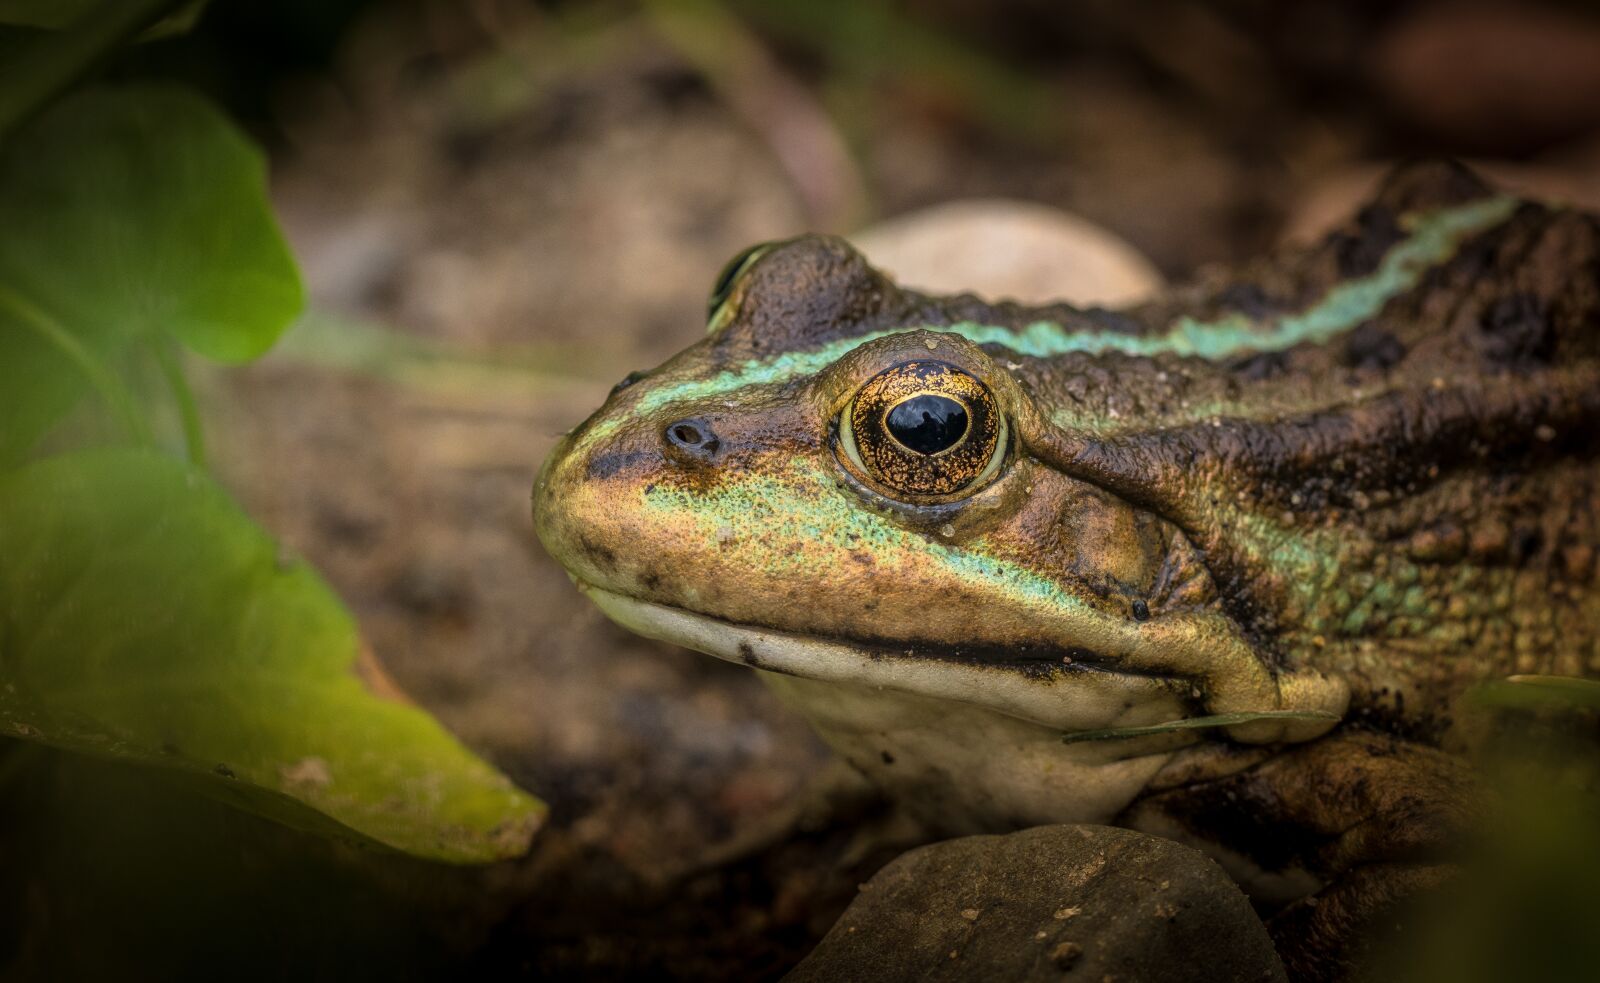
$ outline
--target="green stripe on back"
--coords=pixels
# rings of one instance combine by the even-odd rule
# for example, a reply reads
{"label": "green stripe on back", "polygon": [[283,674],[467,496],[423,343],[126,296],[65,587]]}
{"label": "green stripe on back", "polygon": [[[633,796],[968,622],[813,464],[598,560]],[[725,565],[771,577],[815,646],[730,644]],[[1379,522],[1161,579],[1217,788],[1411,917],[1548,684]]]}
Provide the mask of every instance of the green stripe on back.
{"label": "green stripe on back", "polygon": [[[968,322],[925,328],[959,335],[975,343],[998,345],[1022,355],[1044,358],[1068,354],[1113,352],[1141,356],[1168,354],[1214,360],[1258,353],[1282,351],[1302,343],[1326,343],[1377,314],[1387,302],[1413,288],[1426,270],[1450,258],[1465,238],[1505,221],[1520,203],[1514,197],[1496,196],[1449,208],[1405,216],[1411,235],[1392,247],[1372,274],[1337,285],[1307,310],[1260,323],[1237,313],[1208,323],[1181,316],[1161,334],[1133,335],[1112,331],[1070,331],[1054,321],[1038,321],[1019,329]],[[646,415],[665,405],[682,400],[697,401],[751,386],[779,384],[817,373],[856,348],[880,338],[922,328],[909,325],[837,340],[817,348],[748,361],[706,379],[668,384],[643,394],[635,412]]]}

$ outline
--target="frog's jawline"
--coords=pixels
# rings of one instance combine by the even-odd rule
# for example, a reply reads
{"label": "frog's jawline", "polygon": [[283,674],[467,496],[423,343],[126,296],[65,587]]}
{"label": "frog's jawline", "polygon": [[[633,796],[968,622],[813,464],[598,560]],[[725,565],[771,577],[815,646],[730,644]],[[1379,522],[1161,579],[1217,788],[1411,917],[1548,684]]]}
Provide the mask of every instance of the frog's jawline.
{"label": "frog's jawline", "polygon": [[1036,659],[990,662],[919,648],[910,656],[886,645],[807,636],[734,623],[680,608],[644,601],[581,582],[577,585],[609,618],[636,633],[773,673],[860,686],[876,686],[979,705],[1067,732],[1131,722],[1145,706],[1170,704],[1175,691],[1186,688],[1175,678],[1125,672],[1109,661],[1086,652],[1070,664]]}

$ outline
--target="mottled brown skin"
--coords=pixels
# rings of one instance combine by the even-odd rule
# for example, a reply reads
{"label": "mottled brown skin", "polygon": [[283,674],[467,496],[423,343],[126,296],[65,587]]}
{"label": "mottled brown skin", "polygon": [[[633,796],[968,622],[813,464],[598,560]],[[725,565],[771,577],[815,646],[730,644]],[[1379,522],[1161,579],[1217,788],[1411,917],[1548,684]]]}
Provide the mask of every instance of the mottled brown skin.
{"label": "mottled brown skin", "polygon": [[[1339,979],[1354,969],[1348,943],[1410,893],[1442,882],[1441,849],[1472,812],[1471,775],[1460,759],[1432,748],[1461,748],[1450,716],[1456,700],[1471,683],[1517,673],[1600,674],[1595,577],[1600,471],[1596,467],[1600,397],[1600,235],[1593,217],[1526,205],[1506,227],[1476,243],[1415,292],[1336,346],[1229,366],[1259,399],[1264,378],[1315,388],[1332,380],[1384,385],[1385,397],[1357,410],[1317,410],[1286,427],[1281,420],[1132,438],[1085,449],[1078,458],[1105,472],[1099,482],[1135,498],[1154,469],[1177,469],[1192,452],[1203,477],[1174,482],[1149,503],[1168,513],[1191,514],[1213,569],[1259,631],[1286,639],[1309,632],[1271,567],[1229,556],[1227,517],[1207,510],[1196,486],[1223,500],[1231,490],[1252,510],[1293,507],[1296,523],[1359,524],[1368,536],[1340,565],[1345,578],[1373,577],[1398,560],[1420,564],[1425,603],[1420,625],[1386,631],[1378,624],[1343,645],[1324,642],[1314,664],[1352,681],[1350,723],[1328,737],[1227,777],[1153,794],[1130,809],[1124,823],[1160,827],[1150,816],[1162,811],[1195,839],[1237,850],[1268,870],[1304,866],[1331,886],[1275,916],[1273,926],[1292,979]],[[1304,265],[1349,271],[1381,216],[1415,195],[1452,193],[1461,176],[1422,171],[1393,182],[1350,238],[1336,236]],[[1246,278],[1211,295],[1261,297]],[[1446,646],[1427,638],[1443,627],[1452,636]]]}
{"label": "mottled brown skin", "polygon": [[[1290,649],[1310,635],[1310,662],[1353,684],[1348,723],[1327,737],[1230,776],[1157,792],[1131,807],[1123,823],[1171,831],[1245,855],[1267,870],[1305,867],[1330,886],[1278,914],[1271,923],[1293,980],[1340,979],[1354,969],[1349,943],[1413,891],[1442,882],[1444,848],[1476,807],[1471,773],[1460,759],[1435,748],[1462,749],[1452,715],[1457,698],[1473,683],[1517,673],[1600,675],[1596,563],[1600,430],[1600,227],[1593,217],[1528,204],[1504,227],[1474,243],[1425,283],[1337,345],[1248,360],[1226,368],[1255,399],[1276,403],[1263,381],[1281,388],[1382,387],[1384,396],[1355,409],[1323,408],[1253,424],[1195,425],[1086,444],[1075,459],[1099,474],[1096,482],[1168,515],[1182,515],[1240,616]],[[1275,569],[1229,550],[1229,493],[1243,510],[1293,509],[1295,525],[1358,526],[1366,534],[1341,557],[1340,576],[1359,583],[1407,560],[1421,567],[1422,609],[1338,638],[1311,625]],[[1421,170],[1401,174],[1351,232],[1336,236],[1307,258],[1275,260],[1224,285],[1200,287],[1192,297],[1268,297],[1261,284],[1297,281],[1284,267],[1350,274],[1388,214],[1421,196],[1480,193],[1460,172]],[[1204,383],[1215,390],[1230,385],[1221,371]],[[1151,494],[1150,474],[1172,474]],[[1318,612],[1331,623],[1348,608]]]}
{"label": "mottled brown skin", "polygon": [[[1085,403],[1084,419],[1103,417],[1120,404],[1120,418],[1136,421],[1125,434],[1087,433],[1062,441],[1060,467],[1173,520],[1193,537],[1239,619],[1353,684],[1352,710],[1409,733],[1442,738],[1451,701],[1471,682],[1512,673],[1600,674],[1595,590],[1600,429],[1600,226],[1593,217],[1529,204],[1339,343],[1214,366],[1190,362],[1179,385],[1162,387],[1148,380],[1160,364],[1118,366],[1116,384],[1069,357],[1051,363],[1063,387]],[[1308,253],[1273,258],[1181,292],[1130,316],[1161,324],[1177,309],[1211,311],[1231,303],[1253,308],[1320,291],[1326,282],[1358,272],[1385,234],[1382,215],[1484,192],[1459,169],[1403,171],[1356,225]],[[1244,554],[1235,537],[1238,522],[1274,515],[1283,527],[1338,529],[1343,540],[1338,574],[1359,587],[1402,561],[1420,565],[1421,610],[1352,632],[1318,631],[1352,607],[1325,593],[1321,610],[1300,607],[1272,558]],[[1250,420],[1185,420],[1174,402],[1221,403]]]}
{"label": "mottled brown skin", "polygon": [[[1520,672],[1600,677],[1600,223],[1593,216],[1529,203],[1474,235],[1365,320],[1323,341],[1230,358],[1104,350],[1036,357],[940,331],[967,321],[1019,330],[1049,320],[1067,331],[1150,338],[1184,317],[1210,323],[1234,314],[1265,325],[1374,272],[1407,236],[1407,215],[1484,200],[1491,192],[1458,166],[1403,169],[1347,227],[1317,245],[1211,273],[1144,306],[1121,312],[986,303],[974,297],[932,298],[894,287],[842,241],[813,236],[769,248],[734,282],[710,338],[615,394],[551,456],[535,499],[541,537],[584,584],[729,623],[882,649],[863,670],[932,662],[973,667],[974,679],[1086,689],[1113,674],[1119,685],[1089,701],[1119,726],[1219,713],[1324,708],[1343,716],[1338,727],[1256,724],[1124,740],[1102,764],[1150,761],[1096,803],[1123,822],[1210,848],[1265,897],[1320,893],[1280,914],[1277,937],[1300,978],[1337,977],[1350,932],[1395,898],[1437,879],[1440,851],[1473,810],[1454,705],[1471,684]],[[895,365],[933,356],[981,380],[1014,431],[1007,461],[993,481],[950,501],[910,502],[839,462],[834,420],[865,383]],[[1062,819],[1025,796],[1000,806],[987,772],[1005,770],[1003,757],[962,775],[936,763],[907,778],[867,745],[840,748],[876,780],[966,830]],[[712,378],[748,362],[896,329],[814,372],[724,395],[649,405],[650,394]],[[966,548],[1030,571],[1075,599],[1069,617],[928,560],[915,543]],[[852,508],[901,539],[833,543]],[[998,705],[1007,721],[1033,713],[1025,686]],[[784,525],[786,507],[814,512],[818,529],[804,535]],[[754,476],[795,498],[778,503],[745,492]],[[666,492],[677,507],[656,512],[623,505]],[[747,523],[721,517],[752,502],[767,509]],[[1094,727],[1033,716],[1045,728]],[[977,807],[959,786],[980,786]]]}

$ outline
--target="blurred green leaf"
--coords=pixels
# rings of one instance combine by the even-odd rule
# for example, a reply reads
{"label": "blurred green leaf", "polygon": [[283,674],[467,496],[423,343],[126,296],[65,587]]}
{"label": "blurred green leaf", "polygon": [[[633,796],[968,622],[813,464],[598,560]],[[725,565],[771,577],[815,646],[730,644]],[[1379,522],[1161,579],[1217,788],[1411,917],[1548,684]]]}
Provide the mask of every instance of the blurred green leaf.
{"label": "blurred green leaf", "polygon": [[209,0],[190,0],[155,22],[137,38],[142,42],[187,33],[192,30],[200,20],[208,5]]}
{"label": "blurred green leaf", "polygon": [[1475,835],[1459,845],[1460,872],[1445,889],[1417,898],[1405,932],[1392,934],[1375,925],[1371,937],[1382,944],[1380,959],[1362,979],[1415,983],[1494,983],[1505,980],[1587,983],[1595,979],[1600,960],[1600,792],[1599,683],[1571,677],[1520,674],[1471,689],[1466,708],[1491,715],[1473,723],[1476,776],[1485,790]]}
{"label": "blurred green leaf", "polygon": [[1600,681],[1576,677],[1524,674],[1482,684],[1468,692],[1472,705],[1490,708],[1517,708],[1526,709],[1572,707],[1600,708]]}
{"label": "blurred green leaf", "polygon": [[243,361],[265,352],[300,309],[304,300],[297,271],[272,217],[265,191],[265,168],[260,154],[225,118],[202,100],[181,90],[146,86],[81,92],[62,101],[0,146],[0,338],[0,461],[14,460],[91,385],[116,404],[115,381],[103,366],[132,341],[168,332],[201,354],[226,361]]}
{"label": "blurred green leaf", "polygon": [[5,54],[0,63],[0,142],[4,141],[17,126],[35,114],[53,98],[86,75],[94,65],[121,44],[140,35],[154,36],[188,28],[182,0],[104,0],[91,6],[75,1],[59,7],[41,3],[12,3],[12,21],[0,16],[0,50]]}
{"label": "blurred green leaf", "polygon": [[294,826],[320,825],[297,802],[372,840],[420,856],[458,862],[489,861],[521,853],[543,816],[543,806],[464,748],[423,711],[402,700],[362,655],[356,627],[330,590],[306,564],[290,560],[204,474],[150,450],[112,448],[52,458],[0,477],[0,661],[6,671],[0,695],[0,732],[78,751],[176,769],[206,783],[212,793]]}
{"label": "blurred green leaf", "polygon": [[5,795],[0,797],[0,903],[0,978],[9,981],[116,981],[120,983],[196,983],[267,981],[437,980],[449,978],[504,908],[509,869],[443,865],[312,836],[208,799],[175,772],[136,768],[23,742],[0,740],[0,767],[6,771]]}
{"label": "blurred green leaf", "polygon": [[[106,0],[0,0],[0,23],[50,29],[60,29],[74,26],[97,9],[109,7]],[[170,14],[163,17],[140,35],[147,39],[185,32],[191,29],[207,6],[208,0],[190,0]],[[178,5],[168,2],[169,7]]]}
{"label": "blurred green leaf", "polygon": [[101,0],[0,0],[0,23],[49,28],[61,28],[71,25],[88,12],[100,5]]}

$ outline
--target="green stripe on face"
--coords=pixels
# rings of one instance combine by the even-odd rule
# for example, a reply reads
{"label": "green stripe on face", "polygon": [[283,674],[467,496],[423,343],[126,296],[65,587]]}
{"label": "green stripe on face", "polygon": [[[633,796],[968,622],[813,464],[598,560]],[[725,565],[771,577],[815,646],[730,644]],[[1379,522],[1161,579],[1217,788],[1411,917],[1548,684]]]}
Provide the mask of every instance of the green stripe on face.
{"label": "green stripe on face", "polygon": [[[1166,354],[1214,359],[1285,350],[1301,343],[1326,343],[1378,313],[1388,301],[1412,288],[1427,269],[1450,258],[1465,238],[1505,221],[1519,204],[1516,198],[1498,196],[1407,217],[1411,235],[1390,249],[1374,273],[1337,285],[1309,310],[1261,323],[1237,314],[1206,323],[1182,316],[1162,334],[1132,335],[1109,331],[1070,331],[1056,322],[1038,321],[1019,329],[966,322],[925,329],[956,334],[978,344],[996,344],[1023,355],[1044,358],[1073,353],[1117,352],[1139,356]],[[705,379],[665,385],[643,394],[635,411],[643,416],[673,402],[703,400],[751,386],[780,384],[817,373],[856,348],[880,338],[920,329],[909,325],[838,340],[818,348],[749,361]]]}
{"label": "green stripe on face", "polygon": [[[812,580],[844,563],[840,553],[867,550],[883,568],[893,569],[898,562],[933,562],[959,581],[987,584],[984,589],[1018,607],[1036,610],[1076,624],[1088,624],[1104,617],[1089,604],[1053,580],[1016,563],[986,553],[981,537],[965,549],[910,531],[859,505],[859,500],[836,490],[835,477],[806,463],[796,461],[784,478],[750,475],[708,490],[689,491],[658,484],[641,491],[644,513],[661,513],[688,520],[700,541],[714,548],[729,529],[743,537],[742,552],[774,583]],[[779,545],[763,553],[749,530],[758,530]],[[813,549],[789,550],[791,543],[810,543]]]}

